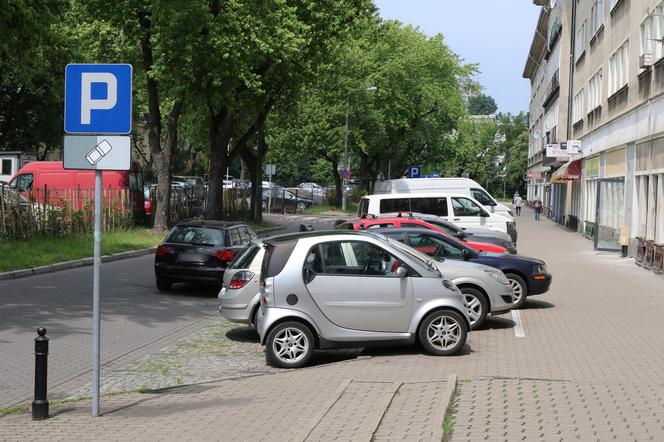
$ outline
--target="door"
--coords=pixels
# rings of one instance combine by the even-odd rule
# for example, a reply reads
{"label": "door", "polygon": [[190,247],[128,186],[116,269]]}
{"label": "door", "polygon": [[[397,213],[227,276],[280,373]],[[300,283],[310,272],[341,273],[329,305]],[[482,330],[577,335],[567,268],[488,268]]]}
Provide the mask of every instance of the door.
{"label": "door", "polygon": [[621,251],[621,246],[619,241],[621,228],[624,222],[624,177],[619,178],[603,179],[598,180],[597,191],[595,245],[595,250],[612,251]]}
{"label": "door", "polygon": [[344,328],[367,331],[406,332],[411,320],[413,299],[411,278],[407,276],[403,278],[396,277],[396,270],[400,264],[399,260],[392,254],[369,242],[361,241],[334,241],[314,246],[310,252],[305,267],[312,269],[316,276],[307,278],[307,289],[315,302],[322,312],[333,324]]}
{"label": "door", "polygon": [[464,228],[472,228],[485,227],[489,214],[486,210],[469,198],[465,197],[451,197],[452,209],[452,218],[447,220],[451,221],[458,226]]}

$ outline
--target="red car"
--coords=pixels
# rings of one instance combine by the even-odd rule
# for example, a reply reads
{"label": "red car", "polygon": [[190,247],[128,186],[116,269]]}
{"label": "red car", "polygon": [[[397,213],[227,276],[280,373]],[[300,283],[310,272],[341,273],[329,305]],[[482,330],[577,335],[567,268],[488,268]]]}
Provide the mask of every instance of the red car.
{"label": "red car", "polygon": [[[346,221],[335,226],[335,229],[359,230],[375,228],[423,228],[435,231],[451,237],[448,233],[434,225],[419,219],[395,217],[379,217],[375,218],[363,218]],[[461,238],[461,242],[477,250],[495,253],[509,253],[506,248],[493,244],[483,242],[471,241]],[[455,237],[456,241],[460,239]]]}

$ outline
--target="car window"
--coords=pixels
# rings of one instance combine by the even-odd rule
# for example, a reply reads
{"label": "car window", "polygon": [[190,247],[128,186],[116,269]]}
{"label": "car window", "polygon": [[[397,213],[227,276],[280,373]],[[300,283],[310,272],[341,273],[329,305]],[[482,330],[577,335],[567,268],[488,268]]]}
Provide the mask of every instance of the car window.
{"label": "car window", "polygon": [[482,189],[475,188],[471,188],[471,193],[474,199],[475,199],[483,205],[488,206],[495,206],[496,203],[490,195]]}
{"label": "car window", "polygon": [[411,198],[411,205],[412,211],[425,214],[430,214],[440,216],[448,216],[447,198],[442,198],[430,197],[426,198],[420,197],[415,198]]}
{"label": "car window", "polygon": [[370,224],[365,226],[366,229],[387,228],[391,228],[395,226],[394,225],[393,223],[376,223],[374,224]]}
{"label": "car window", "polygon": [[452,200],[453,211],[455,216],[480,216],[482,212],[481,207],[471,200],[467,198],[461,197],[453,197]]}
{"label": "car window", "polygon": [[382,199],[380,202],[380,213],[393,212],[410,212],[410,202],[408,198],[391,198],[387,199]]}
{"label": "car window", "polygon": [[243,242],[240,236],[239,229],[237,228],[233,228],[229,230],[229,232],[230,242],[231,246],[240,246],[244,243]]}
{"label": "car window", "polygon": [[368,213],[369,207],[369,200],[366,198],[362,198],[358,206],[358,211],[356,215],[361,216]]}
{"label": "car window", "polygon": [[407,236],[409,244],[414,248],[419,251],[435,258],[462,258],[463,254],[462,250],[448,243],[441,239],[431,235],[416,233],[408,233]]}
{"label": "car window", "polygon": [[222,230],[202,227],[180,226],[175,226],[167,238],[166,242],[187,244],[204,245],[224,245],[224,236]]}
{"label": "car window", "polygon": [[438,220],[431,219],[430,221],[428,218],[427,222],[433,225],[450,234],[455,235],[460,229],[455,228],[449,224],[449,223]]}
{"label": "car window", "polygon": [[238,227],[237,229],[239,233],[241,241],[243,244],[247,243],[251,239],[248,232],[246,227]]}
{"label": "car window", "polygon": [[244,269],[249,268],[253,260],[260,249],[260,247],[253,243],[249,243],[237,256],[236,258],[228,268],[240,269]]}
{"label": "car window", "polygon": [[401,227],[408,228],[417,228],[428,229],[427,227],[421,224],[410,222],[402,222],[401,225]]}
{"label": "car window", "polygon": [[[361,241],[326,242],[320,245],[320,255],[321,265],[318,271],[325,274],[344,275],[396,277],[396,269],[403,264],[395,257],[383,249],[371,243]],[[307,258],[312,260],[311,264],[315,267],[315,251]]]}
{"label": "car window", "polygon": [[22,174],[17,177],[9,186],[14,188],[20,192],[24,192],[32,190],[33,186],[33,181],[34,179],[33,174]]}

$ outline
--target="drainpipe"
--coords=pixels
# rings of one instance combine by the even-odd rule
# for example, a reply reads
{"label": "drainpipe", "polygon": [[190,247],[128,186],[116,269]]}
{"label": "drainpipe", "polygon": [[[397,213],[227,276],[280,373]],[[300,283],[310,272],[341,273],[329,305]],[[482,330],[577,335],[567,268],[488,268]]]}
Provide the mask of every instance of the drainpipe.
{"label": "drainpipe", "polygon": [[566,140],[570,140],[571,136],[572,115],[573,93],[573,78],[575,62],[574,58],[576,18],[576,7],[577,1],[575,0],[571,0],[572,4],[570,34],[570,51],[569,58],[570,64],[569,66],[568,107],[566,135]]}

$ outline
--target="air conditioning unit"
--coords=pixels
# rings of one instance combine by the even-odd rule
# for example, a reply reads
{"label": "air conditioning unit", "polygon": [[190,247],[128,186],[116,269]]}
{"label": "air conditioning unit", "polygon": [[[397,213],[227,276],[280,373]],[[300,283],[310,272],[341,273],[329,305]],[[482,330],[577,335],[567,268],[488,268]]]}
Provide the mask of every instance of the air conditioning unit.
{"label": "air conditioning unit", "polygon": [[645,53],[639,56],[639,68],[643,69],[652,66],[652,54],[648,53]]}

